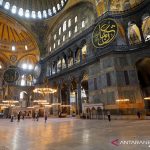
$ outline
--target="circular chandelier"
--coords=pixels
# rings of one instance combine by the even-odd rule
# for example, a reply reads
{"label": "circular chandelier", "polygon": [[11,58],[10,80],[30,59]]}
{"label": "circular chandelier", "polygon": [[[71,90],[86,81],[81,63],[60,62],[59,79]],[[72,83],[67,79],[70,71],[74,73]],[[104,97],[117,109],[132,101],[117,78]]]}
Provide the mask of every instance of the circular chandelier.
{"label": "circular chandelier", "polygon": [[17,14],[21,17],[36,19],[45,19],[51,17],[55,15],[62,10],[68,1],[69,0],[0,0],[0,7],[11,12],[13,14]]}
{"label": "circular chandelier", "polygon": [[37,88],[33,90],[34,93],[47,94],[53,93],[57,92],[57,90],[49,88]]}

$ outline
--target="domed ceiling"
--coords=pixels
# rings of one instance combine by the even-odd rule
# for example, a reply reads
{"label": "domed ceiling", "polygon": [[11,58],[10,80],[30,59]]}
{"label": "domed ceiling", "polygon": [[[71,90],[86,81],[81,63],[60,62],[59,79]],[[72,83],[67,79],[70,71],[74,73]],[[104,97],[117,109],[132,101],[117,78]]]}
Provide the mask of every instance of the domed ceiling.
{"label": "domed ceiling", "polygon": [[17,14],[22,17],[28,18],[39,19],[51,17],[55,15],[60,11],[63,9],[66,4],[68,0],[0,0],[0,6],[4,9],[9,11],[13,14]]}
{"label": "domed ceiling", "polygon": [[2,61],[9,62],[10,62],[11,65],[15,65],[16,64],[24,57],[28,55],[32,55],[35,56],[36,61],[38,61],[40,56],[40,53],[36,42],[34,38],[26,28],[22,25],[11,18],[1,13],[0,14],[0,58],[2,59],[6,59]]}

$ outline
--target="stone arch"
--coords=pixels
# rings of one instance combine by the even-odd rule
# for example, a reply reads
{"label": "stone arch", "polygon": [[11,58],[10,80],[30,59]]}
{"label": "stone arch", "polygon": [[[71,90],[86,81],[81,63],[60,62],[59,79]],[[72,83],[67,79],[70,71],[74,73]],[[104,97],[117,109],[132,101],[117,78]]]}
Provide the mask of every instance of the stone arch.
{"label": "stone arch", "polygon": [[60,55],[57,59],[57,72],[60,72],[61,70],[61,59]]}
{"label": "stone arch", "polygon": [[80,50],[78,47],[75,52],[75,63],[80,63],[80,54],[81,56]]}
{"label": "stone arch", "polygon": [[68,67],[69,67],[73,66],[74,63],[73,52],[72,50],[68,50]]}

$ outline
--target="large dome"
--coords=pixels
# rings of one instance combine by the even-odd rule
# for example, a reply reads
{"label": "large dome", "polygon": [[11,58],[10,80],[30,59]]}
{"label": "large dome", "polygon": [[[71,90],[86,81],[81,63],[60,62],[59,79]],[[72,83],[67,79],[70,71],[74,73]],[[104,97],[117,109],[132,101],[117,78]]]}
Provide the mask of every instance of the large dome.
{"label": "large dome", "polygon": [[66,4],[68,0],[0,0],[0,5],[1,9],[5,9],[7,12],[7,10],[14,14],[17,14],[22,17],[28,18],[39,19],[51,17],[58,13],[59,11],[63,9]]}

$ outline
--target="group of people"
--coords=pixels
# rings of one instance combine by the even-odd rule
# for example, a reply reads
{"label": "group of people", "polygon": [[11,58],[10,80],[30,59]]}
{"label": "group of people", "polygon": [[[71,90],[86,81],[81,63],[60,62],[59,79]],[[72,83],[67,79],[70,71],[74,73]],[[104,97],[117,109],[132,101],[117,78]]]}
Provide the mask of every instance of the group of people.
{"label": "group of people", "polygon": [[[39,119],[39,112],[33,112],[32,117],[35,122],[35,120],[38,121]],[[46,123],[48,116],[47,112],[44,113],[44,117],[45,123]]]}
{"label": "group of people", "polygon": [[[33,112],[32,117],[35,122],[35,120],[38,121],[39,119],[39,112]],[[18,112],[17,117],[18,123],[20,120],[22,115],[22,117],[23,121],[24,119],[24,113]],[[111,115],[110,111],[107,111],[107,115],[109,123],[111,120]],[[47,112],[44,113],[44,117],[45,123],[46,123],[48,116]],[[138,110],[137,115],[138,119],[141,119],[141,114]],[[12,113],[11,118],[11,122],[13,122],[14,116]],[[59,117],[61,117],[61,113],[60,112]]]}
{"label": "group of people", "polygon": [[[25,117],[24,112],[23,114],[20,110],[17,115],[17,117],[18,123],[20,120],[22,116],[23,121]],[[11,117],[11,122],[13,122],[14,118],[14,114],[12,112]]]}
{"label": "group of people", "polygon": [[[11,115],[11,122],[12,122],[15,120],[13,119],[17,117],[17,121],[20,122],[21,117],[24,121],[25,116],[24,113],[23,113],[20,111],[18,112],[16,117],[15,117],[13,112]],[[39,119],[39,112],[33,112],[32,115],[33,120],[36,121],[34,120],[38,121]],[[46,123],[48,116],[47,112],[44,113],[44,117],[45,123]]]}
{"label": "group of people", "polygon": [[[109,123],[111,120],[111,115],[109,111],[107,111],[107,115]],[[141,119],[141,114],[138,110],[137,115],[138,119]]]}

